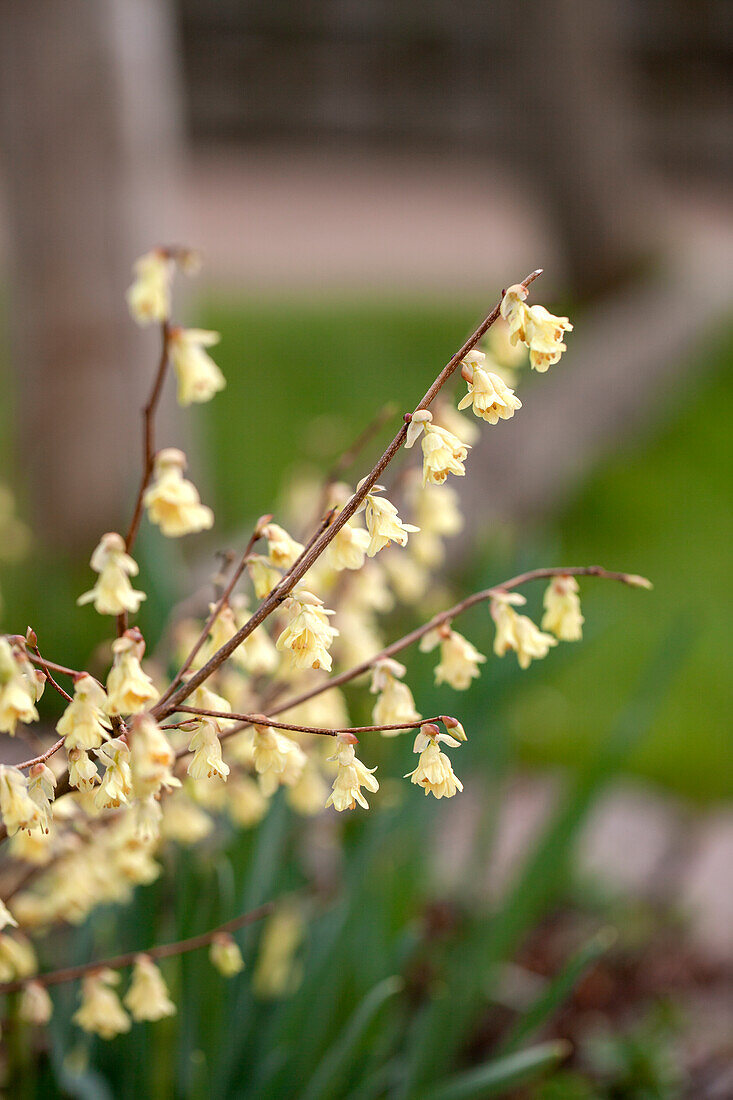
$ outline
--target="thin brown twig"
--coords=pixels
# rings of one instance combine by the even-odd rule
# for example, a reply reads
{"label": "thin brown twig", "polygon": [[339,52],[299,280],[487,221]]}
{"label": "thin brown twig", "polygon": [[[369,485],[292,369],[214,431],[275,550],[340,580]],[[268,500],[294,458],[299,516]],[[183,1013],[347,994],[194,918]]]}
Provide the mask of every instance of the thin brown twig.
{"label": "thin brown twig", "polygon": [[[268,726],[282,730],[335,737],[344,733],[356,734],[370,732],[383,732],[416,729],[427,723],[434,723],[442,721],[440,716],[393,724],[369,725],[350,727],[329,728],[281,722],[262,714],[246,714],[217,711],[187,706],[182,704],[178,709],[178,713],[189,713],[195,716],[209,717],[240,722],[246,725]],[[177,754],[180,756],[187,755],[188,750]]]}
{"label": "thin brown twig", "polygon": [[137,535],[142,515],[144,494],[152,473],[155,456],[155,416],[161,395],[169,358],[170,323],[166,320],[161,323],[161,352],[157,370],[149,398],[143,410],[143,465],[140,483],[131,521],[125,538],[126,550],[131,554]]}
{"label": "thin brown twig", "polygon": [[33,758],[14,765],[13,766],[19,769],[29,768],[37,764],[44,763],[52,756],[62,748],[64,744],[65,738],[61,737],[43,753]]}
{"label": "thin brown twig", "polygon": [[[143,410],[143,460],[141,478],[131,520],[125,539],[125,546],[128,553],[132,552],[138,533],[143,511],[144,495],[153,471],[155,455],[155,415],[161,396],[169,359],[170,322],[166,320],[161,323],[161,352],[157,370],[148,400]],[[126,611],[117,616],[117,632],[120,637],[128,627],[128,615]]]}
{"label": "thin brown twig", "polygon": [[72,698],[56,681],[50,672],[48,663],[44,659],[41,654],[37,644],[30,644],[26,643],[26,649],[30,648],[35,655],[47,680],[51,685],[67,702],[71,702]]}
{"label": "thin brown twig", "polygon": [[57,970],[23,979],[0,984],[0,995],[13,993],[22,989],[31,982],[46,986],[61,984],[79,979],[86,974],[105,969],[117,970],[133,964],[140,954],[155,959],[174,956],[195,950],[208,945],[218,936],[225,935],[268,916],[274,910],[274,902],[268,902],[204,933],[171,943],[154,946],[146,950],[138,950],[106,959]]}
{"label": "thin brown twig", "polygon": [[[283,602],[298,582],[308,571],[326,547],[356,512],[404,442],[407,432],[407,422],[400,429],[355,493],[336,516],[333,522],[291,568],[245,624],[186,682],[177,689],[164,705],[153,708],[152,712],[155,717],[166,717],[215,671],[262,622]],[[413,412],[427,409],[468,352],[475,346],[500,315],[501,300],[448,362],[436,378]],[[541,274],[541,268],[522,280],[526,288]]]}

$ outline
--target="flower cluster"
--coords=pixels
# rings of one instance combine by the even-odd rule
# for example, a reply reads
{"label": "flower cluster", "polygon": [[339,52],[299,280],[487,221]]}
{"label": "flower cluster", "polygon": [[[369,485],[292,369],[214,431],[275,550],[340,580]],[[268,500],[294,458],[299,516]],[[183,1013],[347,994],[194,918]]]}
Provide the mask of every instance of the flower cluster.
{"label": "flower cluster", "polygon": [[[105,533],[90,558],[97,582],[76,601],[114,619],[104,678],[43,661],[35,635],[0,637],[0,733],[38,721],[37,703],[47,681],[65,700],[55,720],[59,742],[20,766],[0,765],[0,811],[13,858],[32,870],[7,903],[0,899],[0,981],[22,984],[21,1019],[46,1024],[53,1008],[30,943],[18,929],[40,934],[60,922],[80,924],[99,906],[127,902],[137,886],[154,882],[164,867],[157,857],[166,844],[215,843],[218,816],[243,829],[255,828],[278,797],[303,816],[368,809],[381,784],[357,754],[357,732],[373,732],[394,740],[384,754],[408,751],[402,732],[416,729],[417,766],[405,776],[439,800],[464,790],[445,751],[467,740],[462,724],[450,715],[424,720],[397,655],[415,641],[423,654],[439,650],[435,686],[463,692],[479,677],[486,657],[452,625],[468,606],[488,599],[496,630],[494,653],[514,651],[523,669],[561,642],[581,639],[583,620],[575,571],[549,570],[541,629],[517,609],[526,599],[514,590],[525,577],[468,598],[447,611],[432,611],[441,593],[431,575],[464,525],[454,478],[465,476],[468,457],[482,427],[510,419],[523,407],[512,388],[519,344],[528,347],[531,367],[541,372],[560,358],[570,323],[526,302],[528,282],[510,287],[499,306],[505,330],[485,352],[470,344],[459,365],[468,390],[456,406],[437,392],[459,363],[452,360],[368,476],[353,490],[335,477],[326,485],[312,485],[292,514],[261,516],[237,566],[226,554],[213,579],[214,598],[191,598],[173,618],[150,660],[142,630],[131,624],[147,595],[132,585],[140,570],[133,554],[139,526],[144,518],[165,537],[179,539],[212,528],[214,516],[186,475],[186,455],[176,448],[155,449],[153,416],[170,365],[181,406],[207,402],[226,386],[224,377],[209,353],[219,334],[172,324],[172,282],[176,269],[190,275],[198,265],[193,252],[157,247],[137,261],[127,300],[136,323],[161,325],[162,356],[145,417],[145,464],[128,534]],[[81,1003],[73,1019],[83,1029],[109,1039],[130,1029],[133,1020],[160,1020],[176,1011],[152,952],[126,958],[133,974],[123,999],[118,994],[119,973],[103,964],[82,968]],[[263,997],[281,996],[297,984],[303,914],[287,907],[269,918],[252,982]],[[213,966],[230,977],[245,965],[229,923],[205,938]],[[428,609],[435,618],[386,646],[382,618],[401,603]],[[341,686],[370,674],[373,726],[352,726]],[[423,457],[386,488],[376,482],[402,446],[409,452],[419,440]],[[51,674],[68,677],[69,694]],[[631,585],[643,579],[617,575]],[[58,763],[64,750],[68,775]]]}

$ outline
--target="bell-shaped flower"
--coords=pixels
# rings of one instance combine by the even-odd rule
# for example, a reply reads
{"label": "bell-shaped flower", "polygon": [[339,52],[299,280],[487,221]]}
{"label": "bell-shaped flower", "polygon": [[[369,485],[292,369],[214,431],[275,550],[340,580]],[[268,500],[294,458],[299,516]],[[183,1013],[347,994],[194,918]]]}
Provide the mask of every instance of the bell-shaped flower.
{"label": "bell-shaped flower", "polygon": [[49,767],[43,763],[38,763],[31,766],[28,777],[28,794],[31,800],[38,806],[40,827],[44,833],[49,834],[53,814],[52,805],[55,795],[56,777]]}
{"label": "bell-shaped flower", "polygon": [[291,738],[267,725],[254,724],[253,758],[255,770],[260,778],[260,787],[265,796],[270,797],[280,785],[292,787],[300,780],[307,758],[300,746]]}
{"label": "bell-shaped flower", "polygon": [[370,540],[366,552],[368,557],[374,557],[377,553],[391,542],[403,547],[407,545],[409,534],[418,532],[419,528],[411,524],[403,523],[398,514],[398,509],[386,498],[375,495],[384,491],[382,486],[374,485],[366,496],[364,503],[366,525]]}
{"label": "bell-shaped flower", "polygon": [[354,746],[356,739],[351,735],[338,735],[339,744],[335,754],[327,759],[337,761],[338,768],[332,791],[326,802],[326,807],[332,806],[339,812],[355,808],[357,803],[365,809],[370,807],[361,790],[362,787],[374,794],[380,787],[373,773],[377,768],[369,769],[356,757]]}
{"label": "bell-shaped flower", "polygon": [[470,407],[476,416],[491,424],[496,424],[500,419],[507,420],[514,416],[515,411],[522,407],[522,403],[516,396],[513,390],[509,388],[498,374],[485,370],[480,364],[470,365],[464,361],[463,375],[468,385],[468,393],[458,404],[458,410]]}
{"label": "bell-shaped flower", "polygon": [[168,348],[178,382],[178,401],[181,407],[209,401],[214,395],[225,387],[226,381],[221,371],[205,349],[219,343],[220,337],[217,332],[195,329],[186,329],[178,327],[170,330]]}
{"label": "bell-shaped flower", "polygon": [[270,522],[261,528],[261,535],[268,540],[268,561],[274,568],[286,570],[291,567],[303,551],[304,546],[291,537],[286,530],[277,524]]}
{"label": "bell-shaped flower", "polygon": [[322,600],[304,589],[296,589],[284,605],[291,617],[289,622],[276,641],[277,650],[290,652],[294,667],[301,669],[308,668],[331,670],[332,662],[329,650],[339,631],[331,626],[328,617],[335,613],[325,608]]}
{"label": "bell-shaped flower", "polygon": [[77,748],[68,749],[67,757],[70,786],[81,791],[90,791],[96,784],[99,778],[98,769],[85,750]]}
{"label": "bell-shaped flower", "polygon": [[431,793],[438,799],[445,797],[452,797],[464,788],[461,781],[456,777],[449,758],[440,750],[440,742],[444,742],[456,748],[460,743],[448,734],[441,732],[433,723],[426,723],[415,738],[414,751],[420,754],[417,767],[404,778],[411,778],[412,783],[423,787],[426,795]]}
{"label": "bell-shaped flower", "polygon": [[422,638],[419,647],[422,652],[430,652],[440,644],[441,659],[435,670],[435,685],[446,683],[457,691],[469,689],[472,679],[480,677],[479,664],[486,662],[486,657],[482,654],[464,637],[457,632],[445,626],[431,631]]}
{"label": "bell-shaped flower", "polygon": [[223,761],[221,745],[218,734],[218,728],[212,720],[201,720],[195,724],[193,734],[189,743],[189,750],[194,754],[187,768],[188,774],[194,779],[212,778],[216,776],[225,782],[231,768]]}
{"label": "bell-shaped flower", "polygon": [[157,525],[165,537],[178,537],[211,528],[214,521],[214,515],[211,509],[201,503],[198,491],[192,483],[184,477],[186,458],[183,452],[175,448],[166,448],[155,455],[152,483],[145,492],[143,499],[151,523]]}
{"label": "bell-shaped flower", "polygon": [[226,933],[219,933],[213,938],[209,952],[209,958],[213,966],[225,977],[233,977],[244,968],[244,962],[239,948],[232,936]]}
{"label": "bell-shaped flower", "polygon": [[109,714],[135,714],[143,711],[159,697],[151,679],[143,670],[140,663],[145,650],[145,643],[139,631],[135,629],[130,629],[112,643],[113,664],[107,678],[107,693]]}
{"label": "bell-shaped flower", "polygon": [[98,810],[116,808],[125,803],[129,802],[132,795],[132,776],[130,766],[130,751],[128,745],[119,738],[112,738],[95,752],[104,769],[102,780],[94,795],[94,803]]}
{"label": "bell-shaped flower", "polygon": [[521,283],[508,288],[501,303],[501,313],[509,326],[511,342],[515,344],[520,341],[529,348],[531,367],[539,372],[545,372],[549,366],[557,362],[566,348],[563,339],[564,332],[573,330],[568,318],[553,315],[541,305],[531,306],[526,305],[527,290]]}
{"label": "bell-shaped flower", "polygon": [[139,324],[144,326],[155,322],[162,323],[170,318],[171,306],[171,283],[173,272],[173,262],[170,256],[164,249],[156,248],[145,254],[136,261],[133,268],[135,277],[126,294],[128,306],[133,319]]}
{"label": "bell-shaped flower", "polygon": [[146,597],[144,592],[134,590],[129,578],[138,574],[139,570],[137,564],[127,553],[124,539],[116,531],[103,535],[91,558],[91,568],[100,575],[93,588],[76,599],[79,606],[92,602],[98,614],[119,615],[125,612],[137,613],[140,604]]}
{"label": "bell-shaped flower", "polygon": [[108,738],[111,724],[107,716],[108,701],[104,688],[92,677],[85,672],[75,678],[73,700],[68,705],[57,724],[56,729],[60,736],[64,738],[67,751],[78,749],[86,751],[97,748]]}
{"label": "bell-shaped flower", "polygon": [[119,982],[119,974],[115,971],[105,968],[83,976],[82,985],[82,995],[81,1004],[72,1018],[75,1023],[85,1031],[99,1035],[103,1039],[110,1040],[119,1034],[129,1031],[131,1024],[130,1018],[123,1008],[116,993],[112,987]]}
{"label": "bell-shaped flower", "polygon": [[562,641],[575,641],[581,639],[584,618],[581,612],[578,584],[574,576],[565,575],[554,577],[544,593],[543,603],[545,610],[541,623],[542,630],[549,631]]}
{"label": "bell-shaped flower", "polygon": [[34,1026],[45,1026],[50,1021],[53,1010],[53,1003],[45,987],[39,981],[30,981],[23,988],[19,1009],[20,1018],[25,1022]]}
{"label": "bell-shaped flower", "polygon": [[0,731],[14,735],[18,722],[28,724],[38,720],[39,716],[35,704],[42,693],[42,683],[46,683],[43,674],[37,675],[25,652],[11,645],[6,638],[0,637]]}
{"label": "bell-shaped flower", "polygon": [[20,770],[12,766],[0,765],[0,814],[9,836],[13,836],[19,829],[30,831],[41,827],[41,811],[38,805],[29,795],[27,778]]}
{"label": "bell-shaped flower", "polygon": [[148,955],[142,954],[135,959],[131,982],[124,999],[124,1004],[135,1021],[155,1021],[176,1014],[176,1007],[170,998],[165,982],[159,969]]}
{"label": "bell-shaped flower", "polygon": [[[406,672],[405,666],[390,658],[384,658],[375,664],[373,671],[370,692],[379,695],[372,712],[374,725],[393,725],[403,722],[410,724],[421,720],[421,715],[417,712],[410,687],[401,681]],[[382,736],[391,737],[399,735],[400,730],[382,731]]]}
{"label": "bell-shaped flower", "polygon": [[494,644],[494,651],[497,656],[503,656],[509,648],[517,653],[518,663],[522,669],[528,668],[532,660],[544,658],[552,647],[558,644],[557,639],[552,635],[541,631],[528,616],[517,614],[512,604],[521,604],[526,601],[517,594],[512,593],[497,595],[491,602],[491,614],[496,626],[496,634]]}
{"label": "bell-shaped flower", "polygon": [[282,574],[270,564],[269,559],[262,555],[252,555],[247,564],[247,568],[254,587],[255,594],[258,599],[264,599],[275,588],[282,578]]}
{"label": "bell-shaped flower", "polygon": [[133,789],[136,797],[142,799],[157,795],[162,788],[167,790],[180,785],[180,781],[174,777],[172,770],[175,764],[175,754],[165,734],[150,714],[142,714],[132,719],[129,726],[130,762]]}
{"label": "bell-shaped flower", "polygon": [[329,544],[324,555],[329,566],[336,571],[351,570],[358,570],[363,566],[366,554],[370,544],[370,536],[367,530],[358,526],[351,520],[340,529]]}

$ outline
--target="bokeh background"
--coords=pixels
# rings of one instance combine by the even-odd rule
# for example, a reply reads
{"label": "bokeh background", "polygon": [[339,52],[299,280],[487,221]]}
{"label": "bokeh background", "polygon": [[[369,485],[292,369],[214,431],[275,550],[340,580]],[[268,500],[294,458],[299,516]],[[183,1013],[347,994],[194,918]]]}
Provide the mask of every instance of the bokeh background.
{"label": "bokeh background", "polygon": [[[178,291],[179,316],[223,333],[217,358],[229,382],[225,395],[189,416],[166,395],[160,443],[185,442],[203,495],[217,514],[217,531],[180,550],[145,532],[137,554],[151,591],[142,624],[154,642],[167,608],[210,570],[214,552],[232,546],[305,470],[325,469],[388,399],[406,410],[506,286],[542,265],[534,297],[576,323],[565,358],[546,375],[522,380],[522,415],[483,434],[461,491],[470,522],[451,547],[446,582],[458,594],[539,564],[600,564],[647,574],[656,586],[649,595],[585,585],[586,640],[507,685],[490,669],[467,701],[473,727],[493,740],[466,808],[439,809],[456,844],[471,847],[473,803],[492,797],[500,840],[484,872],[498,882],[527,851],[572,778],[596,769],[610,724],[661,656],[677,654],[661,695],[623,752],[613,753],[573,845],[573,874],[613,911],[642,913],[634,1025],[648,1026],[649,1005],[671,997],[685,1019],[668,1027],[677,1064],[699,1090],[724,1078],[732,1053],[708,1022],[731,1000],[733,958],[733,747],[730,722],[730,461],[731,385],[733,10],[724,0],[543,0],[534,5],[412,0],[178,0],[27,0],[5,7],[0,57],[0,252],[3,316],[0,460],[18,515],[32,533],[27,546],[14,520],[0,517],[2,627],[15,632],[32,623],[49,654],[81,664],[105,632],[72,602],[88,585],[86,560],[101,531],[121,526],[138,479],[139,411],[156,353],[154,338],[136,331],[123,305],[133,259],[155,242],[181,242],[203,251],[204,273]],[[668,961],[649,979],[642,960],[670,920],[678,921],[671,953],[686,960],[680,975]],[[467,633],[485,652],[492,642],[488,616],[475,616]],[[424,657],[413,673],[424,699],[440,701]]]}

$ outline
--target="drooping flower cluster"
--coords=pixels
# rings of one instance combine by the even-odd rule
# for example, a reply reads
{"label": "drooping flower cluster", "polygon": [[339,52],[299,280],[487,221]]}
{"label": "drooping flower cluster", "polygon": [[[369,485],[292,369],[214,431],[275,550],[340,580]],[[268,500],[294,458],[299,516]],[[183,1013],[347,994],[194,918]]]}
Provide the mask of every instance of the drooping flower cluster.
{"label": "drooping flower cluster", "polygon": [[564,333],[573,329],[567,317],[554,316],[542,305],[526,306],[526,300],[528,293],[527,288],[521,284],[514,284],[505,292],[501,305],[501,314],[508,324],[511,343],[516,344],[519,340],[529,348],[531,367],[542,374],[552,365],[558,362],[562,354],[567,348],[563,340]]}
{"label": "drooping flower cluster", "polygon": [[97,613],[107,615],[120,615],[126,612],[135,614],[146,597],[144,592],[134,590],[129,578],[138,575],[139,570],[137,564],[126,551],[125,542],[121,535],[111,532],[103,535],[91,558],[91,568],[100,575],[94,588],[80,596],[77,601],[79,606],[92,602]]}
{"label": "drooping flower cluster", "polygon": [[459,791],[463,791],[463,783],[455,776],[449,757],[439,749],[442,742],[456,749],[466,737],[462,727],[457,722],[453,727],[454,732],[458,734],[458,739],[432,723],[427,723],[422,726],[415,739],[413,751],[420,754],[417,767],[404,778],[410,778],[412,783],[423,787],[426,795],[432,793],[436,799],[453,796]]}
{"label": "drooping flower cluster", "polygon": [[331,805],[339,812],[354,808],[357,803],[366,810],[370,807],[361,790],[362,786],[368,791],[374,793],[379,790],[379,784],[372,774],[376,769],[369,769],[356,757],[354,745],[358,741],[352,734],[341,734],[338,738],[339,743],[336,752],[329,759],[337,762],[338,768],[332,791],[326,803],[327,807]]}
{"label": "drooping flower cluster", "polygon": [[175,448],[168,448],[159,452],[155,457],[152,483],[145,493],[143,499],[151,523],[158,525],[163,535],[174,538],[208,529],[213,525],[214,517],[212,510],[200,502],[200,497],[194,485],[183,476],[186,466],[186,458],[182,451]]}
{"label": "drooping flower cluster", "polygon": [[[297,515],[261,516],[234,573],[235,552],[225,553],[213,579],[213,603],[202,597],[187,603],[146,661],[143,633],[127,624],[147,596],[131,584],[139,569],[132,555],[142,516],[171,539],[210,528],[214,517],[185,473],[185,455],[174,447],[156,451],[146,434],[146,466],[127,540],[114,531],[103,536],[90,559],[98,582],[77,601],[119,620],[105,687],[88,673],[50,666],[72,680],[73,693],[56,725],[68,758],[68,788],[46,754],[19,767],[0,766],[0,813],[9,835],[12,855],[34,869],[30,880],[0,907],[0,981],[24,981],[20,1018],[41,1025],[53,1010],[30,945],[10,926],[43,932],[57,922],[80,924],[100,905],[125,903],[137,886],[154,882],[164,869],[156,855],[165,843],[217,845],[217,819],[223,815],[237,828],[253,828],[264,818],[276,796],[301,815],[369,809],[368,796],[381,790],[374,771],[359,759],[345,699],[326,674],[338,667],[337,685],[371,671],[372,723],[385,738],[416,728],[417,765],[406,777],[439,800],[464,790],[445,751],[467,740],[461,723],[449,715],[424,722],[396,653],[419,637],[422,652],[440,651],[435,684],[465,692],[487,658],[451,626],[460,605],[387,647],[380,618],[404,602],[433,613],[441,593],[430,576],[463,524],[457,492],[446,484],[449,476],[461,477],[482,425],[509,419],[522,407],[504,371],[516,365],[517,344],[528,345],[532,367],[541,372],[560,357],[568,321],[526,304],[522,285],[507,290],[501,307],[511,344],[491,349],[499,363],[474,348],[463,357],[462,374],[469,387],[458,408],[471,408],[477,419],[461,415],[445,396],[410,415],[390,451],[421,442],[422,468],[403,469],[388,490],[374,483],[387,464],[385,458],[355,490],[340,482],[315,486]],[[136,322],[162,325],[163,349],[154,396],[172,366],[181,406],[208,401],[226,385],[209,352],[219,334],[171,324],[171,283],[176,266],[189,271],[195,260],[183,250],[160,248],[139,259],[127,300]],[[84,975],[76,1024],[106,1039],[129,1030],[132,1020],[160,1020],[176,1011],[152,952],[135,956],[129,988],[121,999],[115,988],[120,975],[102,965]],[[541,630],[514,609],[524,598],[494,589],[491,610],[497,626],[495,653],[513,649],[523,669],[560,641],[580,638],[583,624],[575,578],[560,575],[549,582]],[[0,638],[0,731],[38,720],[37,701],[51,670],[44,665],[31,632],[27,640]],[[257,996],[280,997],[297,986],[304,917],[296,905],[273,913],[262,938],[252,984]],[[235,975],[245,964],[228,924],[210,938],[210,962],[225,976]],[[178,671],[166,687],[170,640],[175,642]],[[257,601],[270,599],[251,622],[252,591]],[[221,659],[239,631],[244,635],[225,661]]]}

